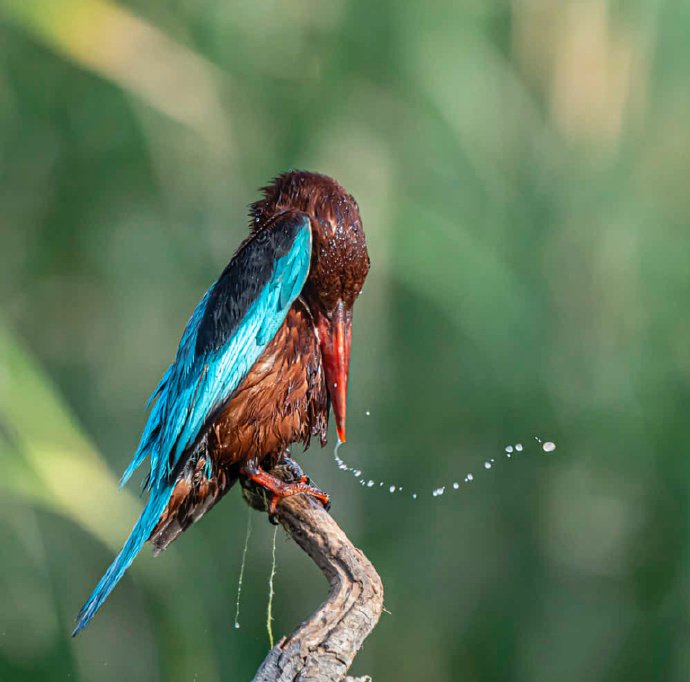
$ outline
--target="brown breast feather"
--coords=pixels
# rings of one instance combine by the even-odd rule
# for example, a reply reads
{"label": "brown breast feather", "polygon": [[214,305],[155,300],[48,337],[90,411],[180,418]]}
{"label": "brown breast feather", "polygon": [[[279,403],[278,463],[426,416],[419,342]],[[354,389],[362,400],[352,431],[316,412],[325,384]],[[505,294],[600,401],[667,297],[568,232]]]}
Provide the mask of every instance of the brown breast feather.
{"label": "brown breast feather", "polygon": [[[299,298],[292,306],[278,332],[235,392],[227,406],[209,426],[197,444],[195,454],[181,472],[170,502],[150,538],[156,552],[161,551],[222,498],[237,480],[240,467],[254,456],[261,460],[281,453],[292,444],[300,442],[308,446],[312,435],[318,436],[322,445],[326,442],[328,419],[328,400],[319,347],[310,313]],[[208,479],[205,474],[206,456],[212,459],[212,476]]]}

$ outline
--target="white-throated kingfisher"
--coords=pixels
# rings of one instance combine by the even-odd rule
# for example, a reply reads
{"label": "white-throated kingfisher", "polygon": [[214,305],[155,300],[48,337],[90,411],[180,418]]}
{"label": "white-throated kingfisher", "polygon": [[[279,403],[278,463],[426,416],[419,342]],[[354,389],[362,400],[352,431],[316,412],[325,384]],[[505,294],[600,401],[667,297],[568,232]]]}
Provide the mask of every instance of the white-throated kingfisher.
{"label": "white-throated kingfisher", "polygon": [[318,174],[294,171],[279,176],[263,190],[263,198],[250,207],[250,233],[223,272],[199,302],[184,331],[175,358],[152,395],[153,405],[137,450],[121,481],[123,485],[148,456],[151,467],[144,485],[149,492],[148,502],[124,545],[78,615],[74,635],[89,623],[147,540],[158,553],[216,504],[237,480],[260,486],[270,492],[272,512],[282,498],[299,493],[311,495],[328,505],[328,497],[302,477],[288,484],[269,473],[271,467],[288,458],[287,448],[294,443],[308,445],[313,435],[326,444],[329,413],[332,408],[339,441],[345,441],[346,407],[353,307],[369,270],[369,258],[357,203],[334,179]]}

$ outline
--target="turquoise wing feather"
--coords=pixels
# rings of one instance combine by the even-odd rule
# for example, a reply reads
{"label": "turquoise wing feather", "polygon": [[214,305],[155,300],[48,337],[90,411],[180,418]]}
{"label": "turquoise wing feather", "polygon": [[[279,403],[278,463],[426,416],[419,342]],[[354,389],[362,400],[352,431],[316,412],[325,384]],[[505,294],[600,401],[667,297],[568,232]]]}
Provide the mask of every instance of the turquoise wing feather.
{"label": "turquoise wing feather", "polygon": [[146,484],[150,494],[148,502],[125,544],[78,615],[74,635],[85,627],[103,603],[150,535],[168,504],[175,485],[175,471],[192,449],[208,423],[223,407],[280,328],[292,303],[299,296],[308,276],[311,257],[311,233],[308,216],[291,210],[279,215],[245,242],[217,281],[211,286],[195,309],[183,333],[174,362],[168,369],[148,402],[155,400],[132,462],[123,474],[121,486],[127,481],[138,466],[149,456],[150,470]]}

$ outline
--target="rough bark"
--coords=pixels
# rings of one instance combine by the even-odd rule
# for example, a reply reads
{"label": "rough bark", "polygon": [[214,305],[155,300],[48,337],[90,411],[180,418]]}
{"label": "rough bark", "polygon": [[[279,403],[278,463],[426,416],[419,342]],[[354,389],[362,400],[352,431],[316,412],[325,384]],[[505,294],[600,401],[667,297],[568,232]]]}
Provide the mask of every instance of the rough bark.
{"label": "rough bark", "polygon": [[[383,607],[383,588],[381,580],[373,566],[362,552],[355,547],[321,504],[302,494],[283,499],[278,507],[276,517],[285,530],[319,567],[329,583],[329,595],[319,608],[290,635],[282,638],[268,654],[254,678],[254,682],[335,682],[346,679],[350,682],[363,682],[371,678],[344,678],[363,642],[376,625]],[[245,499],[255,508],[266,510],[264,495],[251,490],[245,490]],[[285,480],[289,480],[289,473],[278,467],[271,472]]]}

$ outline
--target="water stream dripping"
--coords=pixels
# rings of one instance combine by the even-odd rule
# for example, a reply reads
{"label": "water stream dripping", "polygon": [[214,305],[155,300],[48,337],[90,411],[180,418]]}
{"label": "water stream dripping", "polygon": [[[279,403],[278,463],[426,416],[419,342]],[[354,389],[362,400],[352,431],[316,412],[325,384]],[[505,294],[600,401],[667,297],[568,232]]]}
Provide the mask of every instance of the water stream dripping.
{"label": "water stream dripping", "polygon": [[276,525],[274,529],[272,548],[272,561],[271,572],[269,578],[269,596],[267,608],[267,619],[266,624],[271,650],[274,646],[273,619],[272,609],[275,592],[274,589],[274,582],[276,571],[276,542],[278,526]]}
{"label": "water stream dripping", "polygon": [[252,527],[252,510],[248,507],[247,523],[244,546],[242,553],[241,563],[236,596],[236,607],[234,623],[234,628],[239,630],[240,626],[239,619],[241,595],[248,548]]}

